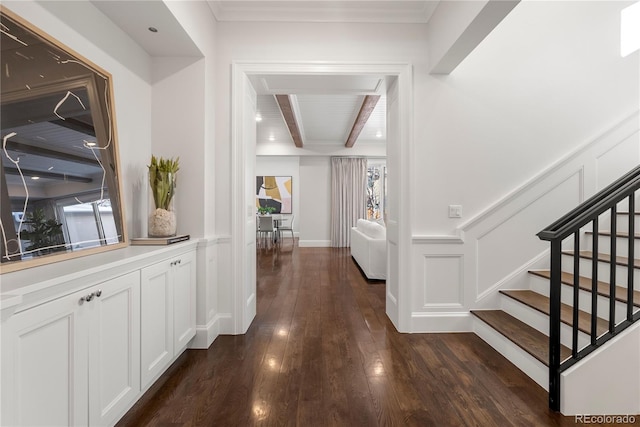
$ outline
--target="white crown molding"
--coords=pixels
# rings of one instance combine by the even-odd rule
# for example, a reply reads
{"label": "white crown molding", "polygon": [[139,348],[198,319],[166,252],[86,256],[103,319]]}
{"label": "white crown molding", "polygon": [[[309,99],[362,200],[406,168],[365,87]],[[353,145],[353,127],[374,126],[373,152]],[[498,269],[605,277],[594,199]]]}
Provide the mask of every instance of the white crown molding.
{"label": "white crown molding", "polygon": [[373,23],[427,23],[440,0],[433,0],[407,1],[403,0],[385,1],[334,1],[328,0],[314,1],[228,1],[206,0],[217,21],[254,22],[350,22]]}

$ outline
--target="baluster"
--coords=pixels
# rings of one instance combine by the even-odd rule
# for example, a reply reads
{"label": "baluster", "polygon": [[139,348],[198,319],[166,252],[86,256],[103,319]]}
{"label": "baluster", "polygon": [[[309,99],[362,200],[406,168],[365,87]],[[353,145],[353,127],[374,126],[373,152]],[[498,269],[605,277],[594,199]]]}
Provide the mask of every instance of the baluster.
{"label": "baluster", "polygon": [[610,267],[609,288],[609,332],[614,334],[615,328],[615,315],[616,293],[616,271],[617,259],[616,261],[617,253],[616,247],[617,229],[617,207],[615,204],[611,209],[610,231],[611,235],[610,243],[610,258],[609,263]]}
{"label": "baluster", "polygon": [[579,324],[578,326],[579,319],[578,315],[579,311],[579,294],[580,290],[579,285],[580,261],[580,229],[574,233],[574,255],[573,264],[574,268],[573,273],[574,273],[573,290],[573,315],[572,322],[573,320],[572,339],[572,356],[577,358],[578,350],[578,340]]}
{"label": "baluster", "polygon": [[599,232],[598,217],[595,217],[592,222],[593,231],[592,238],[593,238],[592,247],[593,256],[592,260],[591,299],[591,328],[590,333],[591,341],[591,345],[595,345],[597,336],[596,323],[597,316],[598,280],[598,263],[596,259],[599,249]]}
{"label": "baluster", "polygon": [[635,257],[635,199],[635,192],[630,195],[628,201],[629,221],[628,234],[629,232],[628,241],[628,263],[627,267],[628,271],[627,295],[627,320],[631,322],[633,319],[634,297],[634,279]]}

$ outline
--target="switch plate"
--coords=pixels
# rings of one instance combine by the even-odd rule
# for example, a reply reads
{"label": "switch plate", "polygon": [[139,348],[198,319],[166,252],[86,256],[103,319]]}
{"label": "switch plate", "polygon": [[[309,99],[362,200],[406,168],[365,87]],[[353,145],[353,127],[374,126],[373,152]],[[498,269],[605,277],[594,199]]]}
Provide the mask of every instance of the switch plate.
{"label": "switch plate", "polygon": [[449,205],[449,218],[461,218],[462,216],[462,206],[460,205]]}

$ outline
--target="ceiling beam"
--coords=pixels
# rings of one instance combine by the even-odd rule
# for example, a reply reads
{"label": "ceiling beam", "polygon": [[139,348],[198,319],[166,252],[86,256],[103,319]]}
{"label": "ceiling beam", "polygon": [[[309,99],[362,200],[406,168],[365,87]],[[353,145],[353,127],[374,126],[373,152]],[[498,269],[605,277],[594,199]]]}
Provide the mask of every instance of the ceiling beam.
{"label": "ceiling beam", "polygon": [[303,147],[303,143],[300,130],[294,113],[291,100],[290,95],[274,95],[279,107],[285,122],[289,130],[291,136],[296,147],[301,148]]}
{"label": "ceiling beam", "polygon": [[33,155],[41,157],[53,159],[98,167],[101,167],[95,158],[87,158],[80,156],[40,147],[14,141],[6,141],[6,149],[10,151]]}
{"label": "ceiling beam", "polygon": [[96,137],[95,129],[94,126],[83,121],[73,118],[67,118],[63,120],[59,119],[51,120],[50,123],[73,130],[90,136]]}
{"label": "ceiling beam", "polygon": [[12,167],[6,167],[5,165],[4,169],[5,173],[11,175],[19,175],[31,177],[38,176],[36,177],[65,181],[72,181],[76,182],[89,183],[93,182],[93,179],[88,177],[72,175],[61,173],[57,173],[45,171],[40,171],[28,169],[19,169]]}
{"label": "ceiling beam", "polygon": [[367,122],[371,114],[375,108],[380,97],[380,95],[366,95],[357,117],[352,128],[348,138],[345,144],[345,147],[349,148],[353,147],[363,128]]}

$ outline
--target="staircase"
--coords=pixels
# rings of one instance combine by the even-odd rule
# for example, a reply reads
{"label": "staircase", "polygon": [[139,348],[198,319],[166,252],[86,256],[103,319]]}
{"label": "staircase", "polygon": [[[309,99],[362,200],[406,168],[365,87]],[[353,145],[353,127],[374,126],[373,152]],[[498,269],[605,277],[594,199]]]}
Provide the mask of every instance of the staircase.
{"label": "staircase", "polygon": [[473,310],[475,332],[548,391],[551,410],[560,410],[560,374],[578,363],[640,318],[640,264],[640,209],[635,209],[640,203],[640,167],[635,169],[539,233],[538,237],[551,243],[551,269],[528,271],[529,289],[500,290],[500,310]]}

